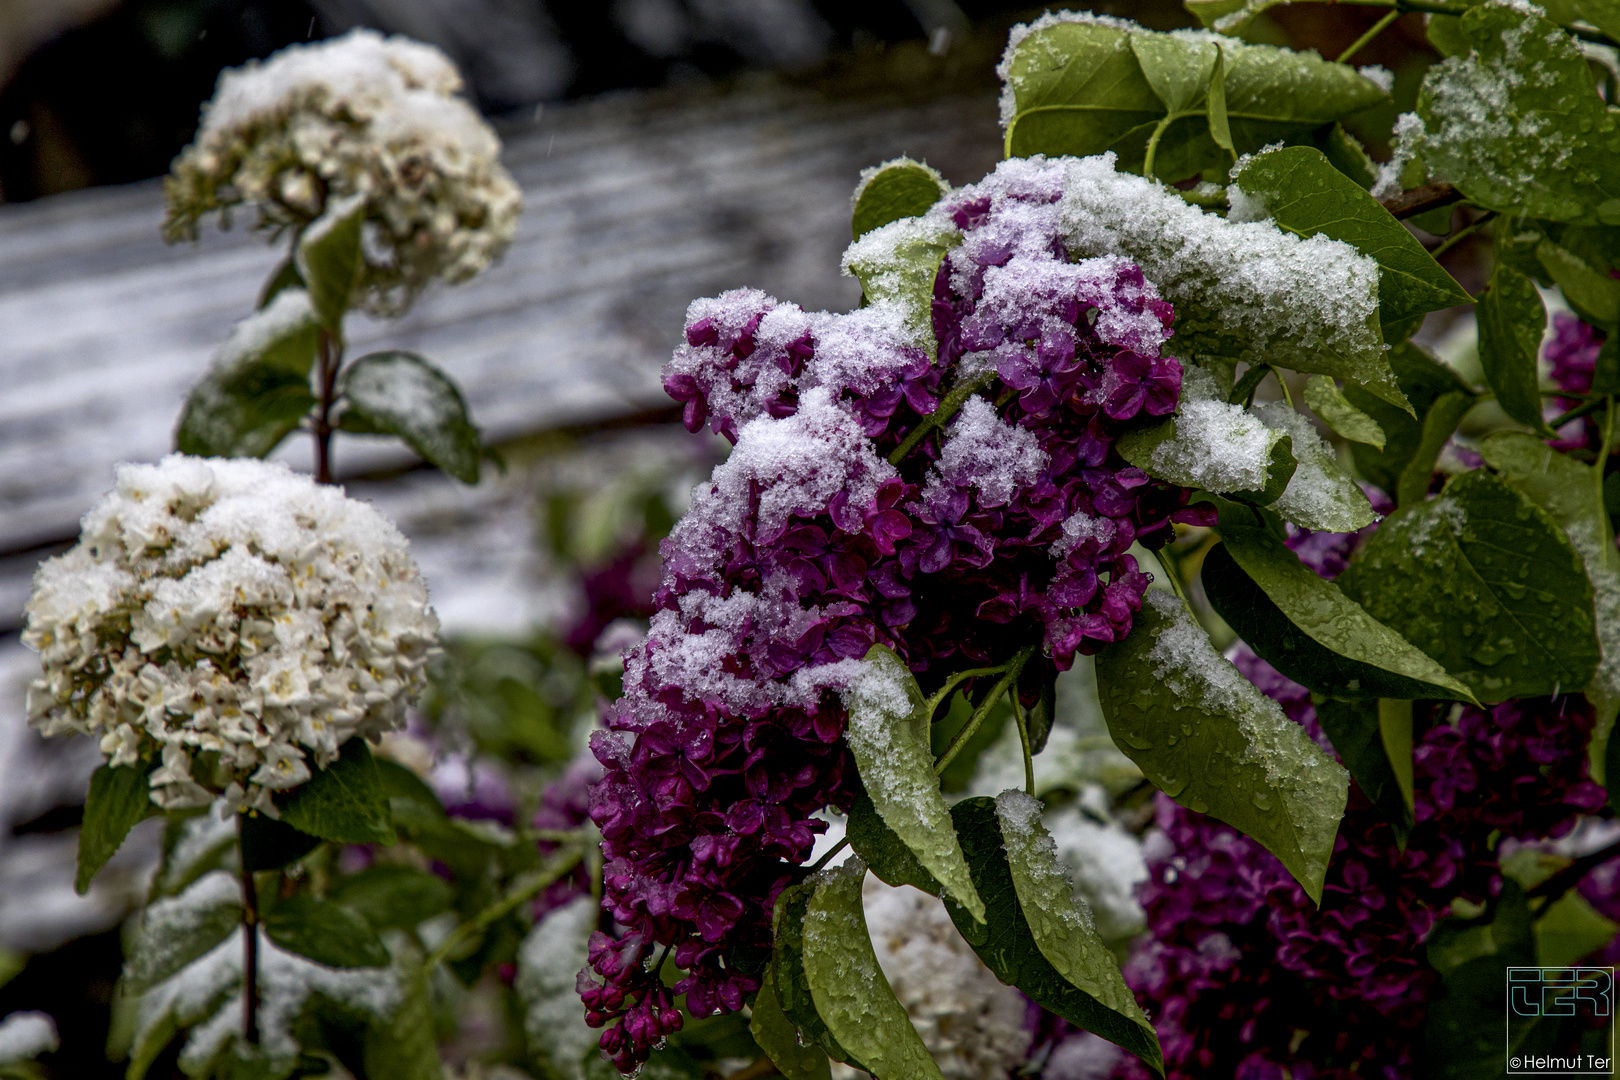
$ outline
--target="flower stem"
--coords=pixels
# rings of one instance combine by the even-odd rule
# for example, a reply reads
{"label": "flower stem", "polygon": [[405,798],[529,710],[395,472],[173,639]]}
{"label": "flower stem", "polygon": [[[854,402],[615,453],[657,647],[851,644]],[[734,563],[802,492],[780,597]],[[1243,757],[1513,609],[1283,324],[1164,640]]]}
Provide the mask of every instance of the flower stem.
{"label": "flower stem", "polygon": [[1009,663],[1003,676],[986,696],[963,728],[955,737],[936,763],[935,769],[936,776],[942,774],[980,727],[996,701],[1015,683],[1023,668],[1035,651],[1036,646],[1032,644],[1022,647]]}
{"label": "flower stem", "polygon": [[1548,422],[1548,426],[1556,431],[1571,421],[1585,416],[1604,406],[1606,399],[1598,399],[1594,398]]}
{"label": "flower stem", "polygon": [[927,434],[947,421],[956,413],[971,395],[990,384],[997,376],[997,372],[993,369],[959,381],[941,401],[933,413],[923,418],[918,424],[891,453],[888,459],[891,465],[898,465]]}
{"label": "flower stem", "polygon": [[423,965],[424,971],[430,973],[469,938],[508,914],[574,869],[584,857],[583,849],[576,847],[560,850],[538,869],[520,877],[509,892],[470,920],[459,925],[428,955]]}
{"label": "flower stem", "polygon": [[1474,233],[1499,215],[1494,211],[1489,211],[1467,226],[1455,232],[1442,243],[1430,252],[1431,256],[1437,259],[1448,251],[1461,241]]}
{"label": "flower stem", "polygon": [[1151,180],[1155,178],[1155,164],[1157,151],[1163,136],[1172,122],[1181,117],[1181,113],[1167,113],[1165,117],[1158,123],[1151,135],[1147,145],[1142,175]]}
{"label": "flower stem", "polygon": [[320,332],[318,352],[318,371],[320,386],[320,397],[314,424],[316,481],[323,484],[331,484],[333,480],[331,466],[331,437],[333,430],[331,419],[337,375],[342,361],[342,345],[333,334],[323,328]]}
{"label": "flower stem", "polygon": [[1008,694],[1020,738],[1025,775],[1025,783],[1026,793],[1035,796],[1035,780],[1032,761],[1031,744],[1026,719],[1018,698],[1016,687],[1009,687]]}
{"label": "flower stem", "polygon": [[1393,8],[1368,29],[1364,34],[1344,50],[1338,57],[1336,62],[1345,63],[1355,54],[1386,29],[1404,13],[1398,8]]}
{"label": "flower stem", "polygon": [[830,849],[810,867],[810,872],[815,873],[821,869],[837,854],[850,844],[847,836]]}
{"label": "flower stem", "polygon": [[243,1037],[248,1045],[258,1045],[260,1037],[257,1014],[259,1002],[258,983],[258,929],[260,921],[252,871],[248,869],[242,842],[243,819],[240,813],[237,817],[237,839],[242,901],[242,921],[244,943],[243,964]]}
{"label": "flower stem", "polygon": [[964,670],[953,675],[927,701],[925,705],[926,714],[931,723],[939,707],[960,684],[970,678],[1000,674],[1006,670],[1007,664],[997,666]]}

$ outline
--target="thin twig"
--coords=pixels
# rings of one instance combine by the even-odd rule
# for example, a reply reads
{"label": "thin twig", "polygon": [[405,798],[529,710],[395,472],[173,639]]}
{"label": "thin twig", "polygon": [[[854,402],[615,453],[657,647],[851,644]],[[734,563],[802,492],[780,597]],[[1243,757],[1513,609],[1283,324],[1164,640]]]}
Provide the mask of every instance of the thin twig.
{"label": "thin twig", "polygon": [[968,669],[954,674],[928,699],[925,705],[926,714],[931,723],[940,706],[961,683],[971,678],[1000,674],[1006,670],[1007,664],[991,667]]}
{"label": "thin twig", "polygon": [[583,849],[573,848],[556,852],[545,865],[521,879],[506,896],[487,907],[472,919],[457,926],[424,961],[423,970],[430,973],[449,957],[467,939],[511,912],[574,869],[583,858]]}
{"label": "thin twig", "polygon": [[1606,399],[1591,399],[1548,422],[1548,426],[1556,431],[1572,421],[1583,417],[1603,406]]}
{"label": "thin twig", "polygon": [[341,347],[331,333],[324,328],[320,331],[318,354],[318,371],[320,387],[320,397],[314,424],[316,481],[328,485],[333,482],[331,464],[332,409],[335,402],[335,387],[338,370],[341,363]]}
{"label": "thin twig", "polygon": [[810,873],[814,873],[820,870],[838,853],[850,844],[847,835],[830,849],[810,867]]}
{"label": "thin twig", "polygon": [[1382,205],[1397,219],[1404,219],[1465,200],[1466,196],[1450,184],[1438,183],[1414,188],[1382,201]]}
{"label": "thin twig", "polygon": [[1430,252],[1432,258],[1437,259],[1455,246],[1460,242],[1476,232],[1482,227],[1499,215],[1494,211],[1489,211],[1467,226],[1455,232],[1443,242]]}
{"label": "thin twig", "polygon": [[242,902],[242,924],[244,939],[243,968],[243,1030],[245,1043],[256,1046],[260,1038],[257,1014],[259,1004],[258,981],[258,927],[260,922],[253,874],[247,867],[247,862],[242,843],[243,817],[237,814],[237,839]]}
{"label": "thin twig", "polygon": [[1026,793],[1035,796],[1035,780],[1032,761],[1031,744],[1026,720],[1018,698],[1017,687],[1009,687],[1008,694],[1020,739],[1025,775],[1025,785]]}
{"label": "thin twig", "polygon": [[934,412],[924,417],[889,456],[889,463],[896,466],[932,430],[942,425],[954,415],[971,395],[986,386],[997,377],[997,371],[993,368],[975,376],[960,380],[940,402]]}
{"label": "thin twig", "polygon": [[1359,38],[1344,50],[1338,57],[1336,62],[1345,63],[1356,53],[1386,29],[1404,13],[1398,7],[1391,10],[1375,23]]}
{"label": "thin twig", "polygon": [[973,714],[966,725],[957,734],[935,765],[935,775],[942,774],[982,724],[996,701],[1014,683],[1035,649],[1035,645],[1025,645],[1010,661],[1004,674]]}
{"label": "thin twig", "polygon": [[1549,897],[1549,906],[1578,883],[1595,867],[1620,856],[1620,839],[1603,848],[1577,859],[1536,886],[1526,891],[1526,898]]}

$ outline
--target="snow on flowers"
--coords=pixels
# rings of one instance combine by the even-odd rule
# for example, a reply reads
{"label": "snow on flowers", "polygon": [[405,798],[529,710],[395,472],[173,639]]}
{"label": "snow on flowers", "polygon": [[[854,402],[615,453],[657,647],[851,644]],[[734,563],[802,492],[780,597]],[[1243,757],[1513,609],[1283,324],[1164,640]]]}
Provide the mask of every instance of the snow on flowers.
{"label": "snow on flowers", "polygon": [[155,465],[120,465],[115,489],[85,516],[78,546],[41,566],[28,607],[24,643],[40,652],[44,673],[29,689],[29,720],[46,735],[80,733],[95,736],[114,767],[161,758],[150,779],[153,801],[164,808],[204,805],[221,795],[234,807],[276,813],[269,793],[294,787],[331,761],[351,736],[373,737],[403,725],[405,706],[425,685],[424,666],[439,627],[404,537],[373,508],[275,463],[170,456]]}

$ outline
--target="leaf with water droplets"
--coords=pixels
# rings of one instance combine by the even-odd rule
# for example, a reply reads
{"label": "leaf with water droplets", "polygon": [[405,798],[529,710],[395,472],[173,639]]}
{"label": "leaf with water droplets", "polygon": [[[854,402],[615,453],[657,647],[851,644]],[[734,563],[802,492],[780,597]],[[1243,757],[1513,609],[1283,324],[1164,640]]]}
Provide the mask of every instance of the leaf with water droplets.
{"label": "leaf with water droplets", "polygon": [[1552,518],[1506,481],[1486,471],[1474,470],[1452,479],[1439,497],[1402,508],[1386,520],[1337,584],[1374,617],[1426,652],[1485,703],[1576,690],[1590,683],[1600,657],[1593,616],[1593,590],[1581,559]]}
{"label": "leaf with water droplets", "polygon": [[1498,263],[1477,308],[1479,353],[1482,368],[1504,413],[1551,438],[1544,421],[1538,383],[1538,359],[1546,318],[1544,306],[1533,280],[1509,266]]}
{"label": "leaf with water droplets", "polygon": [[1336,434],[1351,442],[1364,443],[1382,450],[1385,444],[1385,434],[1378,422],[1364,412],[1352,405],[1330,376],[1316,375],[1308,378],[1304,392],[1305,401],[1318,418]]}
{"label": "leaf with water droplets", "polygon": [[775,986],[774,970],[768,970],[753,1004],[750,1031],[754,1039],[787,1080],[830,1080],[830,1067],[827,1054],[815,1043],[807,1045],[800,1042],[797,1030],[782,1010]]}
{"label": "leaf with water droplets", "polygon": [[802,1042],[817,1044],[832,1058],[869,1072],[861,1062],[834,1037],[816,1008],[804,962],[804,923],[806,911],[815,887],[812,879],[783,891],[776,901],[773,916],[773,949],[770,976],[782,1013],[796,1029]]}
{"label": "leaf with water droplets", "polygon": [[1280,859],[1312,898],[1319,901],[1333,842],[1346,802],[1348,777],[1344,769],[1321,751],[1303,730],[1216,652],[1208,637],[1179,601],[1163,593],[1149,592],[1130,635],[1105,650],[1096,658],[1099,698],[1114,741],[1154,784],[1189,809],[1212,815],[1257,840]]}
{"label": "leaf with water droplets", "polygon": [[1116,960],[1090,926],[1089,914],[1078,907],[1056,863],[1055,848],[1038,820],[1039,802],[1014,791],[997,800],[980,797],[964,799],[953,807],[951,814],[973,872],[975,885],[985,899],[988,925],[977,923],[961,906],[946,898],[946,906],[959,931],[1000,981],[1016,987],[1049,1012],[1126,1048],[1162,1076],[1162,1055],[1155,1032],[1126,988]]}
{"label": "leaf with water droplets", "polygon": [[942,1073],[916,1031],[878,964],[864,915],[861,892],[867,866],[857,857],[851,857],[839,866],[822,871],[808,880],[813,888],[803,919],[803,966],[816,1010],[835,1039],[865,1062],[862,1067],[877,1080],[943,1080]]}

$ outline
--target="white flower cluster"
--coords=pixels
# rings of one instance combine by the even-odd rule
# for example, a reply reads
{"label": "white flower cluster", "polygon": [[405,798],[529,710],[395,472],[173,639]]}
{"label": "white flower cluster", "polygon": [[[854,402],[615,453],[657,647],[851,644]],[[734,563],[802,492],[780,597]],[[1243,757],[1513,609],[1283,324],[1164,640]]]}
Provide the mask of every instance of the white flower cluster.
{"label": "white flower cluster", "polygon": [[164,230],[170,240],[195,236],[200,216],[244,204],[257,207],[261,226],[279,233],[309,224],[333,200],[358,193],[367,199],[365,306],[381,315],[401,313],[433,278],[462,282],[488,266],[510,243],[521,208],[521,191],[499,161],[501,143],[493,130],[457,92],[463,83],[454,65],[437,48],[359,28],[337,39],[288,47],[267,60],[223,72],[194,142],[175,159],[166,186],[170,214]]}
{"label": "white flower cluster", "polygon": [[85,516],[79,545],[40,566],[28,606],[24,643],[41,653],[43,676],[29,688],[29,720],[46,735],[80,733],[99,737],[101,749],[115,767],[162,755],[150,779],[153,801],[164,807],[207,805],[217,794],[236,807],[275,813],[269,792],[294,787],[331,762],[349,737],[374,737],[403,725],[406,704],[425,684],[425,664],[439,627],[402,534],[373,508],[275,463],[171,456],[156,465],[120,465],[115,489]]}

